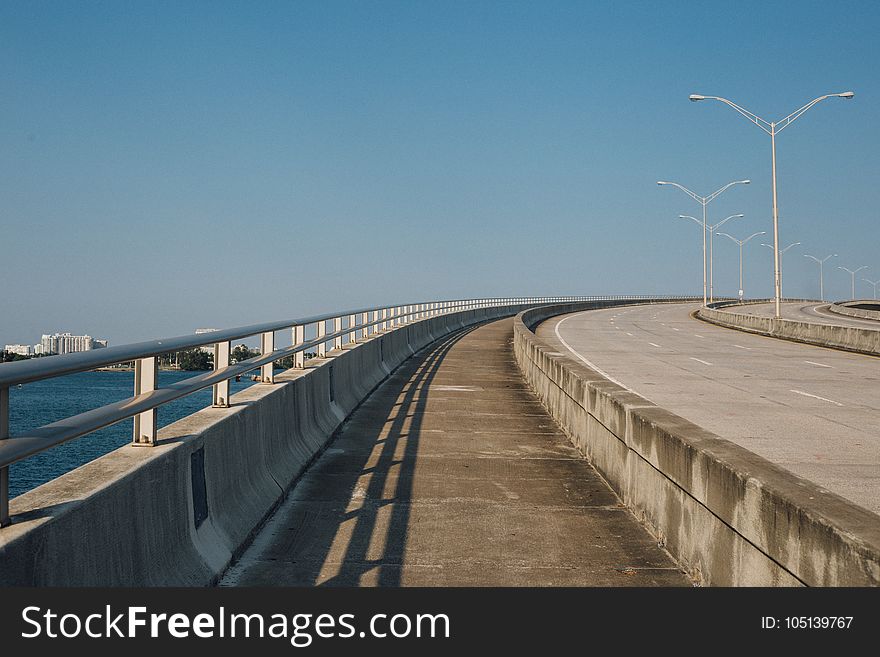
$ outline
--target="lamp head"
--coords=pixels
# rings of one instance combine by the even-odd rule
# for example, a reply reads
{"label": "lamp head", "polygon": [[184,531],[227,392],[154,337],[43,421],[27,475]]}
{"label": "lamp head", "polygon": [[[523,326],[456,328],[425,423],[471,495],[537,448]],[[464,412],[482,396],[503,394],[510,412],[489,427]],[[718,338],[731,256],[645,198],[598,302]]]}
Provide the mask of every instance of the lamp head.
{"label": "lamp head", "polygon": [[660,185],[666,185],[671,184],[665,181],[657,181],[657,184]]}
{"label": "lamp head", "polygon": [[837,96],[843,98],[848,99],[852,99],[854,96],[854,92],[850,91],[849,91],[837,94]]}
{"label": "lamp head", "polygon": [[746,180],[738,181],[741,184],[750,184],[750,179],[744,179]]}
{"label": "lamp head", "polygon": [[689,100],[693,102],[702,101],[700,100],[705,100],[705,96],[698,94],[692,94],[689,96]]}

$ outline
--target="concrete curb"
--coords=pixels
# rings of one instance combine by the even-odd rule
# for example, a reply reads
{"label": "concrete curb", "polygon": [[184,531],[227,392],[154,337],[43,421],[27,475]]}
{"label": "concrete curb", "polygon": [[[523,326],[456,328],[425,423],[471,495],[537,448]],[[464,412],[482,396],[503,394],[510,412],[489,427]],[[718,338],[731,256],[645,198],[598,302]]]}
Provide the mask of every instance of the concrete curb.
{"label": "concrete curb", "polygon": [[828,306],[828,310],[834,313],[851,317],[876,320],[880,320],[880,310],[876,311],[850,307],[853,304],[865,302],[854,301],[854,302],[833,303]]}
{"label": "concrete curb", "polygon": [[724,303],[705,308],[700,308],[695,315],[700,319],[727,328],[814,345],[876,356],[880,356],[880,329],[838,326],[759,316],[745,313],[737,313],[720,309],[728,304]]}
{"label": "concrete curb", "polygon": [[734,586],[880,586],[880,517],[758,456],[691,423],[618,386],[584,364],[557,351],[555,347],[535,335],[532,328],[551,316],[609,306],[592,302],[527,310],[519,314],[514,324],[514,355],[527,381],[575,445],[596,466],[616,492],[690,574],[707,585]]}
{"label": "concrete curb", "polygon": [[328,353],[326,358],[310,360],[306,369],[282,372],[272,385],[256,384],[232,397],[230,408],[207,408],[161,429],[157,447],[124,446],[10,501],[14,524],[0,531],[0,586],[206,586],[215,582],[342,423],[379,383],[415,352],[459,328],[518,313],[524,305],[478,308],[420,320]]}

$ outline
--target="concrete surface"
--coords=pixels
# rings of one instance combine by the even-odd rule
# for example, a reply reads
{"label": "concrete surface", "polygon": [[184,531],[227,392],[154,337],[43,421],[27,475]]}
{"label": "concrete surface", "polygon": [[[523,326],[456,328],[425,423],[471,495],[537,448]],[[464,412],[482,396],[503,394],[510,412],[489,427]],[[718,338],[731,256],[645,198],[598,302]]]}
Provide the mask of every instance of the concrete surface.
{"label": "concrete surface", "polygon": [[880,514],[880,362],[877,358],[765,338],[721,328],[692,319],[690,314],[700,306],[688,304],[594,311],[550,320],[539,328],[537,334],[552,342],[566,341],[561,351],[574,351],[626,386],[660,406],[724,438],[728,439],[870,510]]}
{"label": "concrete surface", "polygon": [[[874,329],[880,331],[880,322],[866,317],[849,316],[834,312],[831,308],[835,305],[827,302],[794,302],[781,304],[781,314],[783,318],[797,321],[839,326]],[[773,317],[775,313],[775,303],[761,303],[730,306],[724,308],[729,311],[752,314],[764,317]]]}
{"label": "concrete surface", "polygon": [[[761,314],[761,304],[730,305],[722,303],[713,307],[701,308],[696,312],[699,318],[717,325],[781,339],[871,355],[880,356],[880,330],[875,322],[862,326],[867,320],[860,320],[828,313],[826,317],[820,317],[826,311],[819,307],[817,318],[806,321],[802,319],[774,318],[774,313],[765,307]],[[786,304],[785,314],[817,314],[808,308],[796,307],[792,304]]]}
{"label": "concrete surface", "polygon": [[[386,376],[419,349],[462,327],[519,311],[522,305],[476,309],[423,319],[309,361],[306,370],[289,370],[276,377],[276,384],[254,385],[232,397],[230,408],[208,408],[161,429],[157,447],[125,446],[11,500],[12,525],[0,530],[0,586],[135,586],[158,585],[199,586],[211,584],[248,542],[252,534],[282,498],[287,489],[320,450],[342,421]],[[208,517],[196,524],[195,501],[204,500]],[[203,470],[194,464],[202,460]]]}
{"label": "concrete surface", "polygon": [[[700,329],[688,334],[694,343],[703,343],[708,326],[689,319],[686,308],[670,306],[645,306],[572,314],[570,319],[591,317],[595,325],[571,336],[591,358],[573,353],[552,327],[570,320],[562,317],[550,321],[536,335],[529,329],[558,312],[538,309],[523,312],[514,323],[515,356],[532,388],[582,452],[587,455],[622,498],[655,532],[684,567],[704,583],[716,585],[880,585],[880,519],[877,515],[653,403],[663,389],[647,380],[633,389],[623,379],[648,376],[669,359],[679,370],[671,377],[697,381],[692,393],[699,403],[710,399],[703,389],[712,378],[700,369],[719,367],[707,358],[755,348],[741,340],[720,354],[699,351],[694,356],[674,353],[664,344],[678,339],[687,327]],[[729,335],[768,343],[770,349],[804,347],[727,331]],[[740,384],[744,390],[773,371],[766,367]],[[660,316],[665,312],[688,321],[679,325]],[[620,360],[631,363],[627,372],[612,370]],[[570,311],[583,310],[585,305],[571,304]],[[652,399],[638,393],[645,388]]]}
{"label": "concrete surface", "polygon": [[411,359],[383,383],[349,419],[321,457],[310,468],[258,534],[253,543],[221,581],[222,586],[312,585],[613,586],[677,586],[691,583],[591,466],[585,461],[529,391],[516,366],[511,348],[512,320],[507,318],[450,336]]}
{"label": "concrete surface", "polygon": [[875,322],[880,321],[880,301],[857,301],[841,302],[830,304],[827,309],[830,312],[839,315],[871,320]]}

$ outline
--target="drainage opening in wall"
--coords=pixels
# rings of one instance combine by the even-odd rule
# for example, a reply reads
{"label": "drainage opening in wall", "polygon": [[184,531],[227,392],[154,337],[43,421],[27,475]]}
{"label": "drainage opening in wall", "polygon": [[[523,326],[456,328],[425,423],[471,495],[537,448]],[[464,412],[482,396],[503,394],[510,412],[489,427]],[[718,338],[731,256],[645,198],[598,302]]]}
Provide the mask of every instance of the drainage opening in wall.
{"label": "drainage opening in wall", "polygon": [[333,403],[335,400],[335,391],[334,374],[334,370],[333,366],[330,366],[328,371],[329,383],[329,400]]}
{"label": "drainage opening in wall", "polygon": [[208,518],[208,511],[204,461],[204,446],[191,453],[191,477],[194,525],[197,529]]}
{"label": "drainage opening in wall", "polygon": [[379,360],[380,362],[384,362],[384,338],[383,338],[379,340]]}

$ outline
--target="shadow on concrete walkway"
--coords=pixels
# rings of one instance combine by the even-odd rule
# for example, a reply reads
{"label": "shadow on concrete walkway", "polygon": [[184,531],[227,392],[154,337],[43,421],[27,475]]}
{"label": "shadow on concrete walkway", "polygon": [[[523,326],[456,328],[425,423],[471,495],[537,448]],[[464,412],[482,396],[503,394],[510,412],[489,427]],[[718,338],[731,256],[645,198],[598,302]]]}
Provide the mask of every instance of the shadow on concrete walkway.
{"label": "shadow on concrete walkway", "polygon": [[404,363],[352,414],[323,455],[309,469],[243,555],[221,581],[221,586],[502,585],[687,585],[691,584],[591,467],[582,459],[525,385],[513,360],[511,319],[461,331],[435,343]]}

